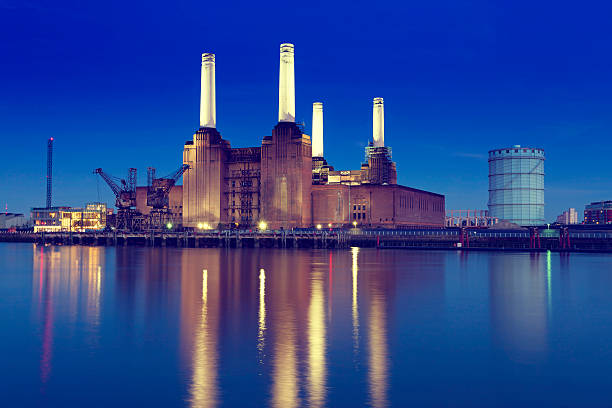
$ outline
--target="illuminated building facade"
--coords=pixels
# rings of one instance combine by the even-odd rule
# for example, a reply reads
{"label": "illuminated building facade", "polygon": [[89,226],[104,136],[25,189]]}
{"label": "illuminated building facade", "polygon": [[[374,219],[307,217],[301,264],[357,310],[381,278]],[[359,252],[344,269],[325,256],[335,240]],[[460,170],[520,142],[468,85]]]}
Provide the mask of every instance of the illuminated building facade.
{"label": "illuminated building facade", "polygon": [[593,202],[585,207],[584,216],[584,224],[612,224],[612,201],[602,201],[600,202]]}
{"label": "illuminated building facade", "polygon": [[105,203],[90,203],[84,208],[61,207],[41,208],[32,208],[31,215],[34,232],[83,232],[93,230],[102,230],[106,227],[108,210]]}
{"label": "illuminated building facade", "polygon": [[384,145],[384,111],[382,98],[373,98],[373,140],[366,148],[366,159],[359,170],[337,171],[323,158],[323,105],[320,101],[313,104],[313,140],[295,121],[294,45],[284,43],[280,48],[279,89],[279,119],[270,136],[263,137],[261,147],[232,148],[228,140],[223,139],[216,126],[215,54],[202,54],[202,74],[200,128],[184,146],[183,163],[190,166],[183,176],[182,201],[182,225],[191,229],[205,224],[212,228],[251,227],[264,220],[269,229],[310,227],[319,223],[347,226],[356,223],[363,226],[392,228],[417,225],[444,226],[444,196],[398,185],[396,166],[391,157],[391,148]]}
{"label": "illuminated building facade", "polygon": [[578,218],[578,212],[573,208],[569,208],[568,210],[564,211],[561,215],[557,216],[556,222],[563,225],[568,225],[577,224],[579,223]]}

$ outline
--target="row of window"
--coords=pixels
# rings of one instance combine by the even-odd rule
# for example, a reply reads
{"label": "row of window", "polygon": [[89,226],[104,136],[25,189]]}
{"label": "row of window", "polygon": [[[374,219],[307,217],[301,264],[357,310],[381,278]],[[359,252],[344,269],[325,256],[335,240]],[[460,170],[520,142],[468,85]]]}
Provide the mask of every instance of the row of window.
{"label": "row of window", "polygon": [[533,204],[544,205],[544,190],[522,189],[521,190],[515,189],[513,190],[500,190],[490,191],[489,196],[489,200],[490,204]]}
{"label": "row of window", "polygon": [[521,153],[543,154],[544,154],[544,150],[540,149],[524,148],[510,148],[508,149],[502,149],[496,150],[489,152],[491,156],[502,155],[502,154]]}
{"label": "row of window", "polygon": [[491,216],[494,217],[512,222],[521,225],[534,225],[544,223],[544,205],[492,205],[489,207]]}
{"label": "row of window", "polygon": [[417,197],[410,195],[401,194],[399,197],[399,209],[418,209],[423,211],[444,212],[444,207],[441,200],[429,200],[425,198]]}
{"label": "row of window", "polygon": [[544,189],[544,179],[542,176],[530,174],[514,174],[512,175],[494,175],[489,178],[489,185],[490,189],[527,188],[540,189]]}
{"label": "row of window", "polygon": [[544,174],[544,160],[528,158],[522,159],[517,158],[515,159],[508,159],[489,161],[489,174],[514,173],[531,173]]}

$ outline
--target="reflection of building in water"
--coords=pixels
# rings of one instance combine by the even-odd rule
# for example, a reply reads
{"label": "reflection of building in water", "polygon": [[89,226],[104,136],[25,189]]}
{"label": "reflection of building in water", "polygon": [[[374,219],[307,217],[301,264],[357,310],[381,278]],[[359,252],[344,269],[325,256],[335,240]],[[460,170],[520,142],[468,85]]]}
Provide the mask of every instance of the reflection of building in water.
{"label": "reflection of building in water", "polygon": [[96,247],[68,246],[70,247],[51,247],[45,248],[39,247],[34,250],[33,291],[34,298],[41,302],[41,295],[45,291],[63,307],[67,304],[70,312],[71,323],[82,316],[77,313],[81,302],[85,303],[86,319],[89,325],[95,326],[99,325],[100,309],[100,297],[102,282],[102,275],[104,268],[104,248]]}
{"label": "reflection of building in water", "polygon": [[[390,271],[386,271],[373,269],[368,271],[367,279],[368,283],[367,288],[368,294],[367,298],[368,306],[368,373],[369,395],[370,405],[374,407],[383,407],[388,405],[387,397],[388,379],[388,359],[387,336],[387,295],[390,290],[388,279],[393,278],[387,275],[393,275]],[[379,263],[379,265],[385,265],[385,263]]]}
{"label": "reflection of building in water", "polygon": [[308,313],[308,390],[309,398],[308,405],[311,407],[325,406],[327,369],[326,364],[326,325],[325,312],[324,275],[321,270],[316,270],[312,272],[310,302]]}
{"label": "reflection of building in water", "polygon": [[307,304],[302,304],[303,297],[298,288],[303,287],[303,282],[299,282],[308,274],[303,272],[303,266],[295,262],[294,254],[283,253],[274,258],[274,265],[269,275],[275,277],[270,282],[270,295],[269,309],[271,316],[271,321],[275,323],[273,328],[274,336],[273,352],[272,395],[272,406],[277,407],[287,408],[300,406],[298,376],[298,354],[297,321],[299,309],[307,310]]}
{"label": "reflection of building in water", "polygon": [[352,321],[353,339],[353,343],[354,353],[358,352],[359,344],[359,322],[358,299],[358,274],[359,266],[358,268],[359,247],[351,247],[352,259]]}
{"label": "reflection of building in water", "polygon": [[181,289],[181,331],[182,339],[181,343],[186,353],[191,356],[192,377],[189,389],[191,405],[195,407],[211,407],[217,405],[218,391],[218,352],[217,348],[219,311],[219,275],[220,269],[219,252],[203,254],[194,251],[184,250],[182,254]]}
{"label": "reflection of building in water", "polygon": [[491,321],[493,341],[500,345],[511,359],[519,361],[528,362],[539,357],[547,348],[547,322],[548,272],[546,268],[546,259],[536,253],[528,255],[522,254],[518,255],[500,254],[489,256],[489,290]]}
{"label": "reflection of building in water", "polygon": [[259,275],[259,309],[258,318],[259,322],[258,331],[258,343],[257,347],[259,354],[260,363],[263,363],[263,352],[265,344],[266,317],[265,300],[265,270],[262,268]]}
{"label": "reflection of building in water", "polygon": [[76,320],[84,317],[77,312],[80,308],[86,311],[84,316],[85,324],[89,328],[88,333],[95,335],[99,326],[100,312],[100,297],[102,282],[102,273],[104,269],[104,248],[96,247],[39,247],[33,246],[33,298],[39,313],[42,329],[41,380],[44,384],[50,376],[52,352],[55,309],[69,309],[70,324],[76,324]]}
{"label": "reflection of building in water", "polygon": [[370,392],[370,402],[373,407],[382,407],[387,406],[388,368],[388,357],[387,340],[386,317],[385,302],[384,295],[376,294],[372,294],[370,301],[369,324],[369,368],[368,372]]}
{"label": "reflection of building in water", "polygon": [[[148,248],[140,253],[142,259],[138,262],[144,266],[139,280],[137,290],[143,290],[142,296],[145,307],[145,320],[156,320],[160,314],[166,313],[167,309],[167,301],[175,293],[180,292],[179,280],[175,278],[177,273],[180,273],[177,266],[181,264],[181,250],[168,249],[164,248]],[[131,247],[128,251],[134,251]]]}

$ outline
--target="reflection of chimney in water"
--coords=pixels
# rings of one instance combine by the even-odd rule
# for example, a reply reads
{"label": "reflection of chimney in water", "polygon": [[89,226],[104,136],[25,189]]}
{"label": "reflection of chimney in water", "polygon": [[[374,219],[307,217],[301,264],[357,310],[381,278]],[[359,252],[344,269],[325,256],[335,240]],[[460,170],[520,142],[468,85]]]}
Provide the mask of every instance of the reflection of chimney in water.
{"label": "reflection of chimney in water", "polygon": [[[193,350],[192,365],[193,365],[192,380],[190,388],[190,393],[192,406],[203,407],[217,406],[217,369],[216,346],[216,337],[215,333],[216,329],[215,319],[210,314],[210,304],[208,270],[202,269],[200,310],[196,315]],[[196,303],[197,299],[191,299],[192,302]]]}
{"label": "reflection of chimney in water", "polygon": [[262,357],[265,344],[266,318],[265,293],[265,270],[260,268],[259,283],[259,320],[258,341],[258,345],[257,347],[260,354],[260,363],[263,363]]}
{"label": "reflection of chimney in water", "polygon": [[379,294],[372,294],[370,302],[369,321],[369,367],[368,372],[370,404],[374,407],[383,407],[388,405],[387,397],[388,379],[388,360],[387,339],[386,314],[384,297]]}
{"label": "reflection of chimney in water", "polygon": [[359,323],[358,300],[358,265],[359,247],[351,247],[352,257],[352,318],[354,350],[355,354],[358,350],[359,346]]}
{"label": "reflection of chimney in water", "polygon": [[297,307],[304,304],[300,303],[299,288],[302,288],[305,268],[306,263],[293,262],[296,260],[293,256],[280,255],[276,256],[270,269],[277,272],[269,274],[270,280],[267,288],[269,297],[268,302],[269,321],[272,335],[268,337],[273,340],[270,345],[269,354],[273,357],[272,366],[271,406],[279,408],[290,408],[302,406],[300,396],[300,374],[298,336],[298,316]]}
{"label": "reflection of chimney in water", "polygon": [[308,406],[315,407],[325,406],[327,369],[326,366],[326,332],[325,309],[324,278],[322,270],[314,271],[314,275],[311,281],[311,295],[308,313],[308,391],[309,396]]}

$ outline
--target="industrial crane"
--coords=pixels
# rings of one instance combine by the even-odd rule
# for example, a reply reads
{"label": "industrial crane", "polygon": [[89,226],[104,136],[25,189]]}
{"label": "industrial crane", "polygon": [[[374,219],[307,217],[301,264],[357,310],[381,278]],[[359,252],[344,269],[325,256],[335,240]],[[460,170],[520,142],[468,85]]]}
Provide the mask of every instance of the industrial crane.
{"label": "industrial crane", "polygon": [[177,181],[190,166],[184,163],[178,170],[164,177],[158,178],[155,177],[155,168],[149,167],[147,181],[147,206],[152,207],[150,218],[150,226],[154,228],[162,228],[169,220],[169,195],[170,191]]}
{"label": "industrial crane", "polygon": [[140,219],[139,221],[138,213],[135,209],[136,205],[136,188],[137,170],[133,168],[128,169],[128,176],[127,180],[114,177],[104,172],[101,168],[94,169],[94,174],[99,174],[102,178],[109,186],[113,192],[116,198],[117,216],[115,225],[118,230],[135,230],[139,229]]}

